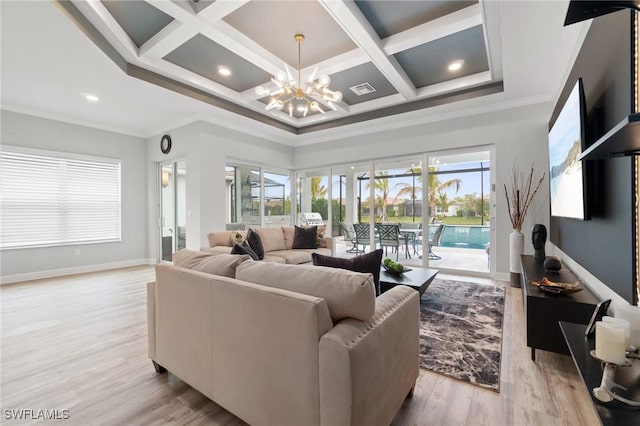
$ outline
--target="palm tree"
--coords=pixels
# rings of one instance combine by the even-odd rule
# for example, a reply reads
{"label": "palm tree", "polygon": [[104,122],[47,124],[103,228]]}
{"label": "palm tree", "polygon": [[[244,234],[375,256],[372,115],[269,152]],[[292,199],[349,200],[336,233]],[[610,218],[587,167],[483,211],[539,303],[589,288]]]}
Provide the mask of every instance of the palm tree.
{"label": "palm tree", "polygon": [[311,185],[310,189],[312,202],[314,200],[321,199],[325,198],[327,194],[327,189],[322,183],[322,177],[311,177]]}
{"label": "palm tree", "polygon": [[[445,182],[438,180],[437,174],[438,170],[437,166],[429,166],[428,183],[428,204],[432,215],[435,212],[436,202],[438,194],[442,193],[449,188],[454,187],[457,194],[461,186],[462,182],[460,179],[451,179]],[[422,185],[418,185],[414,186],[407,183],[399,183],[394,186],[401,188],[396,197],[396,199],[401,196],[408,196],[412,199],[415,199],[416,194],[421,193],[422,189]],[[407,173],[417,175],[417,182],[421,182],[422,176],[422,171],[421,167],[408,169]]]}
{"label": "palm tree", "polygon": [[[388,173],[385,171],[378,171],[374,180],[374,185],[376,192],[382,193],[375,198],[375,204],[381,208],[379,220],[381,222],[388,222],[387,211],[387,207],[389,192],[389,181],[386,177]],[[367,185],[367,189],[370,189],[370,181]]]}

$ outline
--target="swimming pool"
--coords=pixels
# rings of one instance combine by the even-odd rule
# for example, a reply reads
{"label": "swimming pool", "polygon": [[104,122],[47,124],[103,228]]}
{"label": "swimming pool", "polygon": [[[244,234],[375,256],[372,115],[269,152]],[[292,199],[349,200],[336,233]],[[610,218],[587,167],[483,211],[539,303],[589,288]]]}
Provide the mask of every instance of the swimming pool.
{"label": "swimming pool", "polygon": [[[476,249],[485,249],[490,240],[490,230],[489,225],[445,225],[440,241],[439,246],[446,247],[454,247]],[[432,236],[438,225],[429,225],[429,235]]]}

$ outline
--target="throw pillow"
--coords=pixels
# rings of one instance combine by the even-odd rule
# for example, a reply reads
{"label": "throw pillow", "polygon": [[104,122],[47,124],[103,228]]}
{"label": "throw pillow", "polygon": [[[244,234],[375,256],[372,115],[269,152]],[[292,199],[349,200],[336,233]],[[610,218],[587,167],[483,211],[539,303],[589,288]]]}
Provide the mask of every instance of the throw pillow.
{"label": "throw pillow", "polygon": [[315,226],[308,227],[306,228],[295,226],[294,240],[292,246],[293,249],[313,249],[317,248],[317,227]]}
{"label": "throw pillow", "polygon": [[317,248],[326,248],[326,242],[324,238],[325,238],[326,225],[322,225],[317,227]]}
{"label": "throw pillow", "polygon": [[257,254],[252,249],[247,242],[248,241],[244,241],[240,244],[238,244],[234,243],[233,247],[230,253],[235,255],[237,254],[244,255],[248,255],[254,260],[260,260]]}
{"label": "throw pillow", "polygon": [[232,243],[238,244],[242,244],[245,240],[245,236],[241,233],[237,231],[233,231],[231,235],[231,239]]}
{"label": "throw pillow", "polygon": [[383,254],[383,249],[378,249],[369,253],[353,257],[354,258],[340,258],[322,255],[317,253],[312,253],[313,265],[345,269],[356,272],[369,273],[373,275],[377,297],[380,293],[380,271]]}
{"label": "throw pillow", "polygon": [[252,229],[248,229],[246,240],[251,248],[255,253],[258,257],[258,260],[263,260],[264,258],[265,252],[263,244],[261,238],[258,233]]}

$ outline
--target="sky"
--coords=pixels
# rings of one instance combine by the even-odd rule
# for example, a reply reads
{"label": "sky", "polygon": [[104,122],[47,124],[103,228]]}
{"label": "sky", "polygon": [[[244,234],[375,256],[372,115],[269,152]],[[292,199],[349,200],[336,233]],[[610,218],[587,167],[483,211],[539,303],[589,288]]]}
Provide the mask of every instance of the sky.
{"label": "sky", "polygon": [[549,133],[549,160],[550,167],[556,166],[562,163],[566,157],[575,140],[580,140],[580,106],[578,84],[576,85],[567,99],[566,103]]}

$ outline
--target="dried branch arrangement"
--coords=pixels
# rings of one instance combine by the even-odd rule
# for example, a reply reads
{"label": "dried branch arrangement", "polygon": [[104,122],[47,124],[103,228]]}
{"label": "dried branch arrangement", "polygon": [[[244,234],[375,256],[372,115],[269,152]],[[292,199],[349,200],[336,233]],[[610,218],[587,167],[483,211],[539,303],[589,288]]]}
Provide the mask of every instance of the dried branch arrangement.
{"label": "dried branch arrangement", "polygon": [[510,219],[514,230],[521,231],[528,209],[540,186],[545,176],[544,172],[533,188],[533,180],[534,169],[533,165],[526,180],[524,181],[517,164],[515,164],[508,182],[504,184],[504,187]]}

